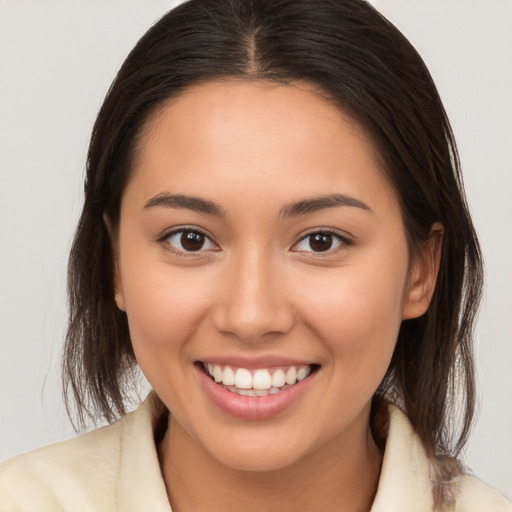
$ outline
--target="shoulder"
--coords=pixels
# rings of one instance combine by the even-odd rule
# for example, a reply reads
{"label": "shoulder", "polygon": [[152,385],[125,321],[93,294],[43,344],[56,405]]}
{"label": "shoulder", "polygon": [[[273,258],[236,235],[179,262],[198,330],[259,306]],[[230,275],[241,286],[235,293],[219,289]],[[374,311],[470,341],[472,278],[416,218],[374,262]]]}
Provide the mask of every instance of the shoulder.
{"label": "shoulder", "polygon": [[20,455],[0,464],[0,511],[34,510],[43,511],[70,510],[80,502],[80,510],[97,510],[98,505],[105,506],[102,510],[109,510],[101,495],[112,495],[111,490],[115,484],[116,476],[118,471],[122,430],[126,421],[124,418],[114,424],[91,432],[74,439],[58,443]]}
{"label": "shoulder", "polygon": [[473,475],[465,474],[455,483],[456,491],[456,512],[482,512],[486,511],[499,512],[512,512],[512,502],[497,490]]}
{"label": "shoulder", "polygon": [[137,510],[168,511],[169,507],[164,484],[161,476],[154,436],[156,425],[166,411],[156,395],[152,392],[138,409],[109,426],[101,428],[71,440],[58,443],[18,456],[0,464],[0,512],[100,512]]}
{"label": "shoulder", "polygon": [[387,409],[388,417],[382,424],[385,431],[385,447],[381,473],[377,494],[371,512],[431,512],[436,509],[434,503],[438,501],[440,495],[445,496],[444,501],[451,512],[512,512],[512,503],[498,491],[474,476],[465,473],[448,482],[439,482],[436,477],[435,462],[428,457],[421,441],[407,417],[397,406],[389,405]]}

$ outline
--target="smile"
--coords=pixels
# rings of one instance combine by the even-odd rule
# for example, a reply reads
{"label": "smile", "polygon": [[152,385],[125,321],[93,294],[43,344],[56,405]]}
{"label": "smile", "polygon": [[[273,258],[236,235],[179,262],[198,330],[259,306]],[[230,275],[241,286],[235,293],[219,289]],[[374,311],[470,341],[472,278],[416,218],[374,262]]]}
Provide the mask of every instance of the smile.
{"label": "smile", "polygon": [[284,390],[289,388],[304,380],[307,377],[316,369],[317,365],[283,366],[270,369],[265,368],[251,369],[208,363],[202,363],[204,369],[214,381],[225,389],[233,393],[244,396],[257,397],[262,397],[277,394]]}
{"label": "smile", "polygon": [[305,362],[267,361],[262,360],[258,363],[254,360],[248,363],[231,361],[196,361],[195,367],[204,392],[211,402],[224,413],[230,416],[247,421],[261,421],[268,420],[292,410],[295,405],[301,402],[303,397],[308,394],[308,390],[314,389],[321,366],[317,364],[305,364]]}

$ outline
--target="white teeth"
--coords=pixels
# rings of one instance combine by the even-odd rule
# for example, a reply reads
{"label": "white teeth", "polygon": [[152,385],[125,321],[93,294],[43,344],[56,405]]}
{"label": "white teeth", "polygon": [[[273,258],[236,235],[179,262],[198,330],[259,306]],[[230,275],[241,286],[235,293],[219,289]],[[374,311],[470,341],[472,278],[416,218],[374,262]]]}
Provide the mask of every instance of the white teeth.
{"label": "white teeth", "polygon": [[258,390],[269,390],[272,386],[272,379],[270,373],[264,369],[260,369],[255,372],[252,381],[252,388]]}
{"label": "white teeth", "polygon": [[291,366],[288,370],[285,377],[286,383],[290,385],[295,384],[296,380],[297,374],[295,367]]}
{"label": "white teeth", "polygon": [[244,368],[237,368],[235,375],[235,386],[239,389],[252,389],[252,377],[250,371]]}
{"label": "white teeth", "polygon": [[284,371],[282,369],[278,369],[273,373],[271,383],[273,388],[279,388],[283,386],[286,382],[286,379]]}
{"label": "white teeth", "polygon": [[226,366],[223,373],[222,381],[224,385],[226,385],[231,386],[235,384],[235,374],[230,366]]}
{"label": "white teeth", "polygon": [[300,368],[297,373],[297,379],[299,382],[303,380],[308,376],[311,370],[311,367],[309,366],[304,366]]}
{"label": "white teeth", "polygon": [[266,396],[270,394],[275,394],[305,379],[311,372],[311,365],[305,365],[298,368],[292,366],[288,367],[286,372],[281,368],[276,369],[273,373],[267,369],[259,369],[255,370],[253,375],[248,369],[242,368],[237,368],[235,372],[232,367],[228,366],[222,367],[221,365],[208,363],[203,365],[214,381],[225,386],[228,390],[244,396]]}
{"label": "white teeth", "polygon": [[223,373],[221,367],[218,365],[214,365],[213,372],[214,381],[219,382],[223,381]]}

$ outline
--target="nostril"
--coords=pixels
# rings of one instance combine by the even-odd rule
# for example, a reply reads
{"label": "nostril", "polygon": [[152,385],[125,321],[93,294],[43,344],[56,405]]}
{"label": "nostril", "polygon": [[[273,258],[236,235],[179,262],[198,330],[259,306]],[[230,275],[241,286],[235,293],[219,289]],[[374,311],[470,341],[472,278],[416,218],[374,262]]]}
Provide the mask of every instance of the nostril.
{"label": "nostril", "polygon": [[259,311],[247,311],[238,312],[235,310],[216,315],[214,322],[216,328],[220,333],[235,335],[241,342],[257,342],[266,340],[273,337],[288,333],[293,326],[294,322],[293,315],[285,311],[279,311],[277,308],[272,311],[267,312]]}

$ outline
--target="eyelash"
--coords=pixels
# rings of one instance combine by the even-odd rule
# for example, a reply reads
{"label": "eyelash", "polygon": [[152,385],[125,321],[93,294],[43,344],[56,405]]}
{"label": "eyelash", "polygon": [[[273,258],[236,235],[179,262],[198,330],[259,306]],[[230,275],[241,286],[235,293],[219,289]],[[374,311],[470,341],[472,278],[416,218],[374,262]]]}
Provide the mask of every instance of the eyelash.
{"label": "eyelash", "polygon": [[[201,229],[194,227],[183,226],[166,233],[157,240],[164,245],[166,249],[181,257],[187,257],[211,251],[218,251],[219,249],[217,245],[208,234]],[[350,247],[354,243],[349,238],[332,229],[324,228],[326,229],[317,229],[302,236],[291,248],[292,252],[312,253],[316,257],[321,257],[330,255],[337,252],[345,247]],[[189,233],[199,235],[216,248],[210,248],[206,249],[200,248],[196,250],[189,250],[176,248],[170,241],[171,237],[178,235],[182,237],[184,233]],[[329,248],[325,251],[305,250],[302,249],[294,250],[299,244],[314,236],[315,235],[328,235],[339,241],[338,245],[333,248]]]}
{"label": "eyelash", "polygon": [[[158,239],[159,243],[163,244],[165,248],[174,254],[181,257],[187,257],[200,254],[211,251],[217,251],[218,247],[209,235],[202,230],[196,227],[182,226],[166,233]],[[188,251],[184,249],[177,248],[170,242],[170,238],[176,235],[180,235],[181,237],[186,233],[196,234],[204,237],[205,241],[209,241],[216,249],[203,249],[203,246],[197,250]]]}
{"label": "eyelash", "polygon": [[321,257],[328,256],[341,250],[344,248],[349,247],[353,245],[353,241],[346,236],[342,235],[337,231],[332,229],[326,228],[318,228],[313,231],[311,231],[302,236],[291,248],[296,247],[302,242],[307,240],[315,235],[328,235],[339,241],[338,246],[334,248],[330,248],[325,251],[315,251],[312,249],[308,251],[300,250],[294,252],[304,252],[313,254],[317,257]]}

